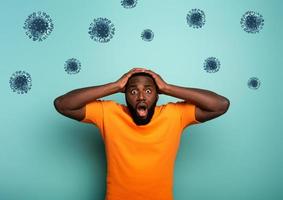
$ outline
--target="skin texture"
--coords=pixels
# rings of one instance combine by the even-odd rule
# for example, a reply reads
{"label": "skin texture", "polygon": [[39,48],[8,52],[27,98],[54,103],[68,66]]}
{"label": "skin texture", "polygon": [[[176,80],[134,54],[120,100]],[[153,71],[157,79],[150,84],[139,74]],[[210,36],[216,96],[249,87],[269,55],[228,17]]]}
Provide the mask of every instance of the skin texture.
{"label": "skin texture", "polygon": [[[54,106],[58,112],[67,117],[80,121],[85,117],[85,105],[88,103],[100,98],[117,93],[125,93],[126,101],[130,112],[134,120],[137,125],[148,123],[153,115],[150,111],[155,107],[159,94],[167,95],[182,99],[189,103],[196,105],[196,119],[201,122],[204,122],[213,119],[222,115],[228,110],[230,103],[228,99],[211,91],[195,88],[183,87],[167,83],[162,79],[160,75],[150,70],[143,68],[133,68],[116,81],[102,85],[83,88],[74,90],[58,97],[54,101]],[[138,102],[142,102],[149,107],[147,119],[140,119],[135,115]],[[129,87],[132,83],[137,89],[136,93],[140,95],[131,96]],[[146,89],[150,83],[152,86],[152,92],[150,96]],[[146,73],[146,76],[142,75],[134,76],[133,75],[138,73]],[[154,91],[153,85],[155,85],[155,89]]]}
{"label": "skin texture", "polygon": [[[146,74],[139,73],[134,75],[127,82],[125,96],[127,105],[132,117],[134,121],[137,125],[144,125],[149,123],[154,113],[154,111],[156,104],[158,100],[158,95],[156,85],[152,77],[146,75]],[[144,119],[144,117],[140,117],[137,113],[137,106],[141,103],[142,103],[147,106],[148,113]]]}

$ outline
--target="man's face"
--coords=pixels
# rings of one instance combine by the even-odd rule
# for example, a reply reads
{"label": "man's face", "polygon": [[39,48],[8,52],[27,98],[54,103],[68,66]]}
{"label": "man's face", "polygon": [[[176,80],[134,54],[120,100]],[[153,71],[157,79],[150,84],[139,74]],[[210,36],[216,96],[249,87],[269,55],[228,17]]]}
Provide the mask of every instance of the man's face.
{"label": "man's face", "polygon": [[144,125],[149,123],[154,113],[154,111],[158,98],[158,96],[155,83],[151,77],[140,75],[139,75],[131,77],[128,81],[127,86],[125,93],[126,95],[126,102],[130,112],[134,121],[137,125]]}

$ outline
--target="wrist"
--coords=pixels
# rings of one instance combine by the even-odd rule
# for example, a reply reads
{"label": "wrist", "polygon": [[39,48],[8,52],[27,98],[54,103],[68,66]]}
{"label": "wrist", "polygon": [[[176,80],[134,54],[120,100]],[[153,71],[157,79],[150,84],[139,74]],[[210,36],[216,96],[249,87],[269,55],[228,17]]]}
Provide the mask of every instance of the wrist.
{"label": "wrist", "polygon": [[116,93],[123,92],[123,88],[121,84],[120,85],[118,81],[113,82],[111,83],[113,87],[116,92]]}
{"label": "wrist", "polygon": [[170,85],[169,84],[165,84],[162,88],[159,89],[160,93],[163,94],[167,95],[170,91]]}

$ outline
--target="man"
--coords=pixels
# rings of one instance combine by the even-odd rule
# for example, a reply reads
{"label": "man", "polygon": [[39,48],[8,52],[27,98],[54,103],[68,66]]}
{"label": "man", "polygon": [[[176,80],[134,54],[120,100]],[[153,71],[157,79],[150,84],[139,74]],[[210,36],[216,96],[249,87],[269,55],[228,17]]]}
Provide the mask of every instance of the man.
{"label": "man", "polygon": [[[99,129],[105,145],[107,160],[107,183],[106,200],[173,200],[173,182],[174,164],[182,132],[187,126],[213,119],[225,113],[229,107],[229,99],[210,91],[199,89],[182,87],[166,83],[159,75],[150,70],[142,68],[133,68],[118,80],[104,85],[96,86],[74,90],[55,99],[54,104],[58,112],[70,118],[83,122],[95,124]],[[127,106],[115,102],[110,100],[100,100],[100,98],[119,92],[125,93]],[[169,95],[184,100],[174,103],[171,102],[164,105],[156,106],[159,94]]]}

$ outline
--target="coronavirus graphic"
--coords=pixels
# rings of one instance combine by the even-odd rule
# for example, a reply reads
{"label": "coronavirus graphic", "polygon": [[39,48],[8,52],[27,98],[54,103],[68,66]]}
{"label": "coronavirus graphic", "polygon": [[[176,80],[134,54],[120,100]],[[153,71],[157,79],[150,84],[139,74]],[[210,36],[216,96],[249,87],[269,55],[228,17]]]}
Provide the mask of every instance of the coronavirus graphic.
{"label": "coronavirus graphic", "polygon": [[88,33],[89,33],[91,39],[92,39],[95,41],[103,43],[109,42],[113,37],[115,33],[115,29],[114,25],[109,19],[105,18],[96,18],[98,19],[94,19],[92,23],[90,25]]}
{"label": "coronavirus graphic", "polygon": [[31,89],[32,83],[32,82],[30,74],[24,71],[16,71],[15,74],[14,72],[10,78],[10,79],[9,83],[11,88],[13,92],[17,92],[18,94],[22,94],[26,93]]}
{"label": "coronavirus graphic", "polygon": [[250,89],[258,89],[259,88],[261,84],[260,80],[256,77],[251,77],[248,81],[248,83],[247,84]]}
{"label": "coronavirus graphic", "polygon": [[128,9],[136,7],[137,1],[138,0],[121,0],[121,4],[124,8]]}
{"label": "coronavirus graphic", "polygon": [[209,57],[205,60],[204,65],[204,70],[209,73],[214,73],[218,71],[220,67],[220,63],[218,59],[214,57]]}
{"label": "coronavirus graphic", "polygon": [[261,14],[258,13],[253,11],[247,11],[242,17],[240,22],[242,29],[248,33],[257,33],[262,29],[264,24],[264,20]]}
{"label": "coronavirus graphic", "polygon": [[75,74],[79,73],[80,69],[81,69],[81,65],[80,61],[74,58],[71,58],[69,59],[65,62],[64,67],[65,71],[69,74]]}
{"label": "coronavirus graphic", "polygon": [[148,42],[153,40],[154,36],[154,35],[153,31],[149,29],[145,29],[141,34],[141,37],[143,40]]}
{"label": "coronavirus graphic", "polygon": [[24,28],[26,32],[25,32],[28,37],[34,41],[42,41],[46,39],[50,34],[53,31],[54,27],[52,20],[49,15],[44,12],[38,11],[40,12],[33,12],[33,13],[29,15],[24,24]]}
{"label": "coronavirus graphic", "polygon": [[206,21],[205,18],[205,14],[202,10],[198,9],[193,9],[191,10],[190,10],[186,17],[187,23],[190,27],[196,28],[200,28],[204,25]]}

